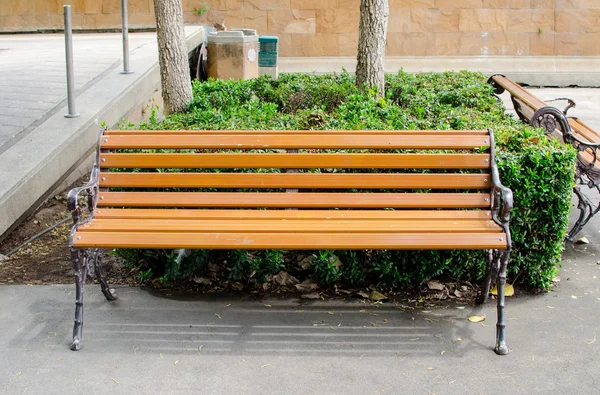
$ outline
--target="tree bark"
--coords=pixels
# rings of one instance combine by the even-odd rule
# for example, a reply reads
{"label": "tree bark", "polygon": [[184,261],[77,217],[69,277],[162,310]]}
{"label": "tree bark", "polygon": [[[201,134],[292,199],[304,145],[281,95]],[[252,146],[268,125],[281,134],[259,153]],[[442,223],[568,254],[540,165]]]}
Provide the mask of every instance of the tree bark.
{"label": "tree bark", "polygon": [[361,88],[377,88],[377,97],[381,97],[385,95],[384,84],[384,64],[386,41],[386,37],[389,13],[388,0],[361,0],[358,48],[356,75],[356,84]]}
{"label": "tree bark", "polygon": [[159,53],[159,62],[161,78],[162,96],[164,103],[164,113],[169,114],[175,112],[181,112],[186,110],[187,103],[191,101],[192,97],[191,81],[189,68],[187,47],[185,37],[183,14],[181,0],[154,0],[154,4],[157,26],[157,37]]}

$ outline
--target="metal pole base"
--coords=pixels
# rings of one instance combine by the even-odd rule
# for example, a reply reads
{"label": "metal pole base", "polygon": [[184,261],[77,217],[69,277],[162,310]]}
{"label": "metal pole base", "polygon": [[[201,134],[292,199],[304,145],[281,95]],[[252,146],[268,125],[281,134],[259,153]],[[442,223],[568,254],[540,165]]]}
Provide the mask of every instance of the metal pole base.
{"label": "metal pole base", "polygon": [[80,114],[78,113],[72,114],[68,113],[63,116],[66,118],[76,118],[80,116]]}
{"label": "metal pole base", "polygon": [[133,71],[124,71],[126,70],[122,71],[121,70],[120,74],[131,74],[135,72]]}

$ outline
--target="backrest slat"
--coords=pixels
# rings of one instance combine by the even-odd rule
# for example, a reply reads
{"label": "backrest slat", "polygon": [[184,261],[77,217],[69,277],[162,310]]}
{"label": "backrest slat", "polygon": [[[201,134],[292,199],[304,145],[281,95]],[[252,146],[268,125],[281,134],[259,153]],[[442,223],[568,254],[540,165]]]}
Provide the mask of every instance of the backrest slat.
{"label": "backrest slat", "polygon": [[408,189],[479,189],[490,188],[490,174],[380,174],[374,173],[350,174],[281,173],[132,173],[115,172],[102,175],[99,187],[165,188],[284,188],[333,189],[365,188]]}
{"label": "backrest slat", "polygon": [[356,154],[338,153],[334,154],[312,153],[300,153],[280,154],[266,153],[262,154],[244,153],[163,153],[150,155],[142,153],[100,153],[100,168],[187,168],[191,169],[210,168],[339,168],[357,169],[382,168],[397,169],[490,169],[490,154],[484,154],[385,154],[381,153],[369,154]]}
{"label": "backrest slat", "polygon": [[111,150],[118,149],[260,149],[384,149],[440,149],[467,150],[485,147],[489,147],[489,137],[484,135],[455,135],[443,132],[439,134],[423,135],[369,135],[365,134],[345,135],[312,134],[292,135],[283,134],[253,135],[156,135],[114,135],[104,136],[101,141],[101,149]]}
{"label": "backrest slat", "polygon": [[490,195],[486,193],[316,193],[238,192],[101,192],[98,202],[98,207],[189,207],[270,208],[421,208],[490,208]]}

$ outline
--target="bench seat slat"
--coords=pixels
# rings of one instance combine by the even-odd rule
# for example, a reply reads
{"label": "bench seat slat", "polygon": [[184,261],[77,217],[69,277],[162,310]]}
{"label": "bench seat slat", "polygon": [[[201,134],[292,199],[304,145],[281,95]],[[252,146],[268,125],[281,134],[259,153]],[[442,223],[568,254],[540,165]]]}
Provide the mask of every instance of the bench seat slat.
{"label": "bench seat slat", "polygon": [[506,249],[506,235],[502,233],[388,233],[296,233],[292,234],[270,233],[182,233],[120,232],[77,232],[72,245],[79,248],[123,248],[174,249],[178,248],[205,249],[294,249],[302,250],[331,249],[387,249],[404,250],[427,249]]}
{"label": "bench seat slat", "polygon": [[226,219],[202,220],[142,219],[93,219],[92,221],[80,227],[78,232],[154,232],[158,233],[187,232],[264,233],[327,233],[437,233],[460,232],[473,233],[502,232],[502,228],[492,220],[460,220],[448,219],[444,220],[424,219],[382,220],[354,220],[332,219],[308,220],[298,219],[294,220],[278,219],[247,220],[243,221]]}
{"label": "bench seat slat", "polygon": [[115,172],[113,173],[103,173],[100,182],[100,187],[122,187],[141,188],[164,187],[187,188],[301,188],[320,189],[369,188],[411,189],[415,188],[438,189],[486,189],[490,187],[490,174],[405,174],[401,173],[389,174],[360,173],[332,174],[306,173],[155,173],[131,173]]}
{"label": "bench seat slat", "polygon": [[379,168],[395,168],[464,169],[486,169],[490,167],[490,154],[353,154],[289,153],[274,154],[208,153],[199,154],[189,153],[171,153],[155,154],[133,153],[101,153],[100,158],[101,168]]}
{"label": "bench seat slat", "polygon": [[106,130],[103,135],[167,135],[171,136],[176,135],[251,135],[261,134],[263,135],[274,134],[281,134],[295,135],[299,134],[332,135],[352,135],[357,134],[380,135],[425,135],[446,133],[456,135],[484,135],[489,136],[489,130],[449,130],[445,131],[435,130],[258,130],[164,130]]}
{"label": "bench seat slat", "polygon": [[392,210],[280,210],[276,209],[270,210],[252,210],[203,209],[119,209],[103,208],[96,210],[95,218],[102,219],[167,219],[176,220],[199,219],[209,220],[228,219],[244,220],[265,219],[284,219],[291,220],[302,219],[334,219],[357,220],[365,219],[372,220],[419,219],[425,220],[432,219],[458,219],[462,220],[473,219],[491,219],[491,212],[484,210],[404,210],[400,211]]}
{"label": "bench seat slat", "polygon": [[244,207],[319,208],[465,208],[490,208],[490,195],[486,193],[305,193],[263,193],[241,192],[101,192],[98,207],[219,207],[240,208]]}
{"label": "bench seat slat", "polygon": [[441,149],[472,149],[489,146],[489,136],[483,135],[459,135],[445,132],[440,134],[414,135],[380,135],[358,134],[333,135],[321,134],[301,134],[297,135],[281,134],[229,135],[114,135],[104,136],[101,141],[101,149],[109,150],[116,149],[304,149]]}

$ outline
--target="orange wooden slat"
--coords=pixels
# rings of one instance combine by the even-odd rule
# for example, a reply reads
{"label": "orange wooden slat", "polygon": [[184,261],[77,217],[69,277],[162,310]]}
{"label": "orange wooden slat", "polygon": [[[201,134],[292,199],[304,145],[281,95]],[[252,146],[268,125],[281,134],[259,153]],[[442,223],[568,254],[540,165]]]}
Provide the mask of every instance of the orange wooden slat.
{"label": "orange wooden slat", "polygon": [[106,135],[101,140],[101,149],[109,150],[114,149],[300,149],[304,148],[309,149],[471,149],[489,146],[489,136],[483,135],[455,135],[448,132],[440,134],[414,135],[370,135],[366,134],[324,135],[305,134],[299,135],[279,134],[233,135]]}
{"label": "orange wooden slat", "polygon": [[455,135],[489,135],[488,130],[106,130],[103,135],[199,135],[226,135],[230,134],[235,135],[279,134],[288,134],[292,135],[301,134],[352,135],[357,134],[380,135],[413,135],[436,134],[449,133]]}
{"label": "orange wooden slat", "polygon": [[579,138],[586,141],[593,143],[600,143],[600,137],[597,132],[584,123],[578,119],[569,118],[568,120],[574,134]]}
{"label": "orange wooden slat", "polygon": [[93,219],[92,221],[79,227],[78,231],[111,232],[180,232],[187,233],[191,232],[204,233],[208,232],[227,233],[389,233],[438,233],[459,232],[472,233],[501,232],[502,228],[490,219],[486,220],[433,220],[409,219],[401,220],[347,220],[339,219],[323,220],[312,220],[298,219],[294,220],[278,219],[247,220],[243,221],[227,219],[207,220],[139,219]]}
{"label": "orange wooden slat", "polygon": [[336,154],[310,153],[273,154],[269,153],[259,154],[247,153],[167,153],[157,154],[135,153],[100,153],[100,168],[406,168],[455,169],[485,169],[490,167],[490,154],[346,154],[342,153]]}
{"label": "orange wooden slat", "polygon": [[202,249],[349,249],[357,250],[366,249],[388,249],[405,250],[428,249],[505,249],[507,246],[505,234],[501,233],[397,233],[385,233],[381,234],[367,233],[298,233],[292,234],[270,233],[181,233],[121,232],[76,232],[73,242],[73,247],[84,248],[143,248],[156,249],[160,248],[171,249],[179,248]]}
{"label": "orange wooden slat", "polygon": [[535,110],[548,106],[544,102],[540,100],[519,85],[508,79],[504,77],[500,76],[494,76],[493,78],[497,83],[508,91],[522,102],[531,108]]}
{"label": "orange wooden slat", "polygon": [[98,207],[215,207],[226,208],[259,207],[334,208],[436,208],[490,208],[490,195],[483,193],[308,193],[304,192],[298,193],[216,192],[101,192],[98,201]]}
{"label": "orange wooden slat", "polygon": [[478,220],[491,218],[491,212],[487,210],[403,210],[399,211],[393,210],[281,210],[277,209],[267,210],[191,209],[126,209],[98,208],[95,212],[95,217],[101,219],[171,219],[175,220],[198,219],[210,220],[225,219],[247,220],[264,219],[286,219],[290,220],[303,219],[311,219],[380,220],[413,219],[427,220],[432,219]]}
{"label": "orange wooden slat", "polygon": [[100,181],[100,187],[125,187],[130,188],[141,187],[216,188],[309,188],[313,189],[368,188],[385,188],[396,189],[400,188],[455,189],[482,189],[490,187],[490,174],[381,174],[369,173],[353,174],[349,173],[335,174],[303,173],[154,173],[133,173],[115,172],[113,173],[102,173]]}

